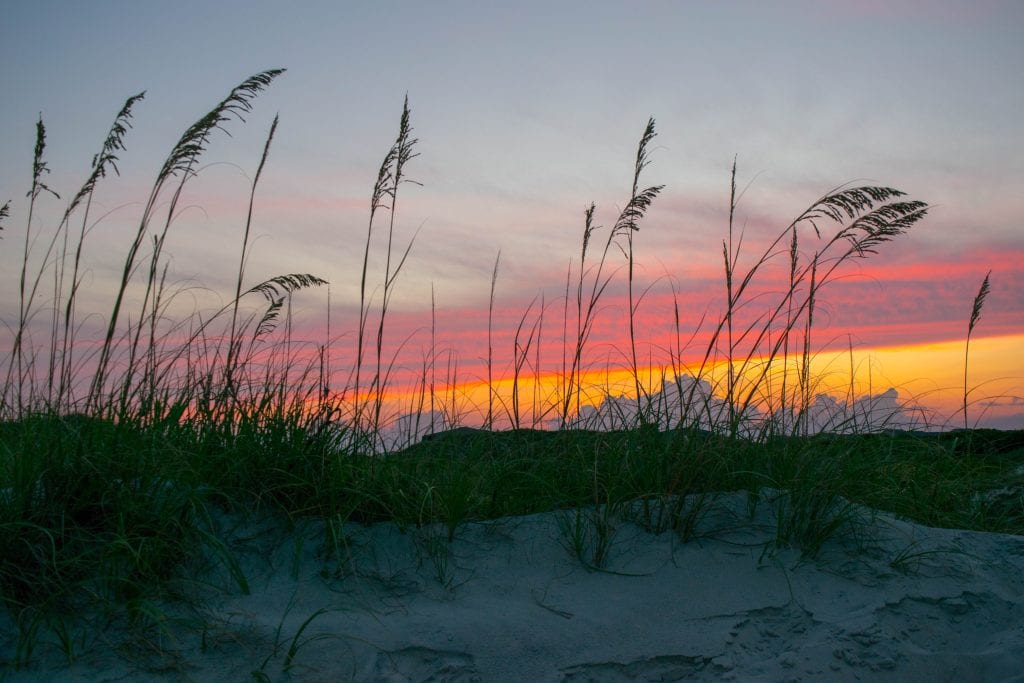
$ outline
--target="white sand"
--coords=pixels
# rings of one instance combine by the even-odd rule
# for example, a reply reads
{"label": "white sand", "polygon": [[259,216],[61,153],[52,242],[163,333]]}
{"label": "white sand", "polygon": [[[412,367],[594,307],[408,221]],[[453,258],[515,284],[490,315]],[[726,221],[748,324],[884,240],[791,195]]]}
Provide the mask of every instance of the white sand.
{"label": "white sand", "polygon": [[[270,681],[564,681],[791,680],[1024,681],[1024,537],[934,529],[898,521],[886,515],[870,515],[859,544],[852,538],[828,543],[817,560],[801,562],[797,550],[762,551],[773,536],[773,512],[764,504],[750,523],[744,494],[723,495],[700,529],[713,535],[683,545],[671,532],[653,536],[630,522],[620,521],[605,572],[586,569],[567,549],[557,512],[460,526],[449,554],[432,555],[427,546],[443,529],[410,529],[403,534],[390,524],[346,527],[351,553],[340,561],[319,558],[324,526],[312,525],[291,534],[267,533],[248,538],[239,546],[253,591],[247,596],[214,593],[203,612],[210,624],[204,651],[198,634],[162,641],[171,657],[147,658],[139,642],[118,654],[116,633],[105,633],[87,643],[88,652],[69,668],[56,646],[40,644],[33,668],[8,675],[7,681],[72,680],[92,682],[150,680],[247,681],[260,667]],[[287,652],[302,624],[319,609],[326,610],[306,625],[290,668],[286,670]],[[889,563],[906,549],[927,553],[897,569]],[[138,668],[147,663],[166,672]],[[0,652],[11,655],[9,641]]]}

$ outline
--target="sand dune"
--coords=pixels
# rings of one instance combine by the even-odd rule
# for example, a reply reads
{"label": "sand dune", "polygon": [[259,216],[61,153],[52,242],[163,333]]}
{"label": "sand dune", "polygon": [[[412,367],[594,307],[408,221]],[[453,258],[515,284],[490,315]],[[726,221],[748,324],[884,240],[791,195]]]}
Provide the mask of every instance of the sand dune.
{"label": "sand dune", "polygon": [[[823,680],[1024,681],[1024,537],[928,528],[867,511],[858,533],[829,541],[815,560],[802,560],[797,549],[773,547],[773,506],[761,503],[751,521],[745,494],[722,494],[700,524],[701,538],[684,544],[673,533],[653,534],[620,517],[603,569],[588,568],[568,548],[567,524],[575,519],[572,512],[557,512],[464,525],[449,546],[446,528],[399,529],[393,524],[345,527],[347,550],[332,557],[325,553],[323,524],[314,523],[285,534],[272,523],[243,525],[230,531],[250,581],[251,595],[214,591],[199,612],[209,625],[204,634],[189,631],[177,641],[165,635],[162,655],[147,656],[143,642],[121,643],[114,628],[90,641],[87,653],[69,668],[56,647],[40,644],[34,667],[8,675],[10,681],[61,680],[330,681],[532,681]],[[229,584],[222,569],[210,578]]]}

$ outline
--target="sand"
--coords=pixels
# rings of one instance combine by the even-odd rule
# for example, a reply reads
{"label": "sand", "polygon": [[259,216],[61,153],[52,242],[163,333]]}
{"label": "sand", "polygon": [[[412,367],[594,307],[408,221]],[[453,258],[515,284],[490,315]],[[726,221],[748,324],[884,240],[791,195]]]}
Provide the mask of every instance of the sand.
{"label": "sand", "polygon": [[[197,615],[209,624],[204,634],[170,627],[160,639],[163,654],[148,654],[145,639],[124,640],[116,626],[99,630],[81,643],[82,654],[70,667],[52,635],[43,636],[30,669],[7,673],[6,681],[71,680],[92,682],[150,680],[239,681],[658,681],[705,680],[1024,681],[1024,537],[928,528],[865,509],[858,533],[829,541],[815,560],[802,559],[798,549],[773,547],[775,521],[772,505],[762,504],[750,520],[745,493],[722,494],[699,525],[700,538],[683,544],[675,533],[653,534],[627,519],[615,518],[615,535],[603,569],[588,568],[570,550],[565,527],[573,512],[557,512],[462,525],[449,546],[444,527],[398,529],[394,524],[344,527],[347,551],[330,558],[324,551],[325,526],[317,521],[286,533],[270,521],[227,529],[249,580],[252,594],[211,589]],[[222,568],[206,577],[220,586],[232,585]],[[3,642],[3,656],[11,656],[11,642]]]}

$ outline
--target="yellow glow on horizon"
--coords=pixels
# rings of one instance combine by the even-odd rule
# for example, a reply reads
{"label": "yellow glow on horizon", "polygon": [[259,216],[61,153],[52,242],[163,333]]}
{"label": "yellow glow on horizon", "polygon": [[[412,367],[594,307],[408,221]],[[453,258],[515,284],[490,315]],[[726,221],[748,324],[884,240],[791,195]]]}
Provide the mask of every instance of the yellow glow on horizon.
{"label": "yellow glow on horizon", "polygon": [[[959,341],[853,350],[852,361],[855,370],[854,387],[858,395],[877,394],[891,387],[899,391],[901,399],[924,405],[947,417],[961,409],[964,391],[965,341]],[[1011,398],[1024,396],[1024,335],[972,338],[968,363],[967,391],[970,405],[992,400],[1008,403]],[[851,354],[847,351],[818,354],[812,363],[812,373],[817,377],[844,378],[849,386]],[[977,417],[983,408],[968,406],[973,418]]]}
{"label": "yellow glow on horizon", "polygon": [[[962,427],[962,406],[964,387],[964,341],[947,342],[876,348],[816,352],[810,359],[811,394],[826,393],[840,400],[878,395],[893,387],[898,392],[900,404],[924,408],[933,424]],[[1001,415],[1011,411],[1024,412],[1024,364],[1021,360],[1024,335],[972,338],[970,350],[968,384],[969,418],[972,423],[983,414]],[[459,383],[454,387],[436,387],[436,406],[468,417],[485,418],[490,407],[497,422],[506,422],[513,411],[512,395],[515,382],[512,377],[496,377],[490,386],[483,380]],[[520,425],[525,426],[547,423],[560,417],[566,381],[560,373],[522,374],[518,381]],[[767,376],[763,379],[764,359],[748,359],[743,379],[737,380],[737,397],[756,382],[760,382],[754,393],[758,400],[777,401],[786,368],[786,393],[794,395],[801,358],[791,356],[786,364],[780,357],[774,361]],[[609,368],[583,371],[578,380],[582,388],[578,406],[596,406],[608,396],[635,398],[636,392],[632,371],[626,369]],[[385,401],[400,412],[415,412],[419,405],[429,411],[431,403],[422,386],[417,390],[397,389],[389,391]],[[721,360],[704,368],[702,378],[710,383],[716,397],[726,395],[728,365]],[[671,368],[646,367],[639,370],[641,384],[645,392],[658,392],[663,380],[674,379]],[[681,367],[682,374],[697,372],[697,364]],[[573,398],[569,413],[575,413],[577,400]],[[741,359],[733,365],[739,373]],[[1002,405],[981,405],[996,402]]]}

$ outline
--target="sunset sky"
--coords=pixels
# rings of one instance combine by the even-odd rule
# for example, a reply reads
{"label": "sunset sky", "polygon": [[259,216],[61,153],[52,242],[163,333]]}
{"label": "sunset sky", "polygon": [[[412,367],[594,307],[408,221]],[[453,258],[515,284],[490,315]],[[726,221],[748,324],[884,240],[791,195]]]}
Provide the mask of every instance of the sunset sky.
{"label": "sunset sky", "polygon": [[[567,268],[578,266],[584,209],[595,201],[597,225],[610,226],[629,197],[637,142],[650,116],[658,127],[641,185],[665,184],[634,237],[638,289],[650,288],[637,312],[638,337],[660,347],[676,335],[673,308],[678,303],[686,338],[703,313],[717,319],[725,297],[721,250],[728,223],[730,170],[735,156],[741,198],[736,215],[748,268],[763,246],[821,195],[843,184],[892,186],[932,206],[927,218],[876,256],[847,265],[818,301],[814,337],[822,364],[849,370],[853,345],[860,389],[877,394],[894,385],[902,396],[951,414],[963,389],[963,342],[974,296],[989,269],[992,287],[972,340],[971,379],[982,425],[1024,428],[1024,45],[1024,4],[1016,0],[789,2],[297,2],[38,2],[4,3],[0,17],[0,202],[13,201],[0,244],[0,309],[8,326],[17,317],[17,292],[36,122],[41,114],[47,130],[47,183],[62,199],[43,198],[34,226],[47,235],[87,173],[125,99],[143,90],[118,166],[122,175],[100,182],[83,306],[103,315],[143,204],[161,162],[185,129],[249,75],[277,66],[288,70],[255,99],[253,112],[214,139],[182,203],[186,210],[168,237],[172,279],[216,291],[222,302],[232,289],[250,184],[274,114],[281,119],[257,193],[249,283],[281,273],[312,273],[331,281],[332,336],[352,331],[371,191],[381,160],[396,136],[403,100],[408,95],[419,156],[410,162],[395,214],[396,250],[417,237],[393,298],[387,333],[396,345],[415,333],[402,358],[413,364],[423,355],[434,289],[437,345],[457,350],[464,379],[481,378],[492,272],[500,250],[494,312],[497,366],[509,367],[514,329],[535,297],[532,321],[544,296],[546,334],[559,334]],[[609,291],[593,334],[595,362],[601,368],[618,363],[627,344],[622,271]],[[325,325],[326,291],[295,299],[303,334],[315,339]],[[188,295],[191,308],[212,305],[202,292]],[[622,267],[622,255],[612,251],[610,267]],[[382,268],[379,245],[370,266]]]}

